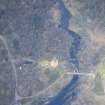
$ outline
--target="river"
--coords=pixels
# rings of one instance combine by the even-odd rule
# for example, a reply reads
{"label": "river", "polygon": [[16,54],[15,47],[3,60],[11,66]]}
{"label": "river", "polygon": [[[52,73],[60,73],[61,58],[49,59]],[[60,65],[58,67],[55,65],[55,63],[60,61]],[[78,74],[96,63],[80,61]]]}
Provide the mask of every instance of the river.
{"label": "river", "polygon": [[[72,44],[72,45],[69,52],[70,58],[70,63],[72,63],[75,67],[76,71],[79,72],[79,64],[77,56],[77,54],[80,49],[80,45],[81,37],[76,33],[70,30],[69,30],[68,26],[69,28],[69,23],[70,19],[72,16],[68,10],[65,6],[63,1],[61,0],[54,0],[54,3],[58,3],[59,5],[59,9],[61,10],[61,14],[62,16],[60,22],[60,24],[61,22],[60,27],[67,31],[72,38],[73,39]],[[77,97],[77,95],[78,91],[75,91],[77,87],[79,84],[79,77],[80,79],[79,75],[74,75],[72,79],[72,81],[71,79],[67,86],[65,86],[52,100],[46,105],[64,105],[67,100],[70,99],[68,100],[71,102],[76,99],[73,98]],[[70,103],[69,104],[70,105]]]}

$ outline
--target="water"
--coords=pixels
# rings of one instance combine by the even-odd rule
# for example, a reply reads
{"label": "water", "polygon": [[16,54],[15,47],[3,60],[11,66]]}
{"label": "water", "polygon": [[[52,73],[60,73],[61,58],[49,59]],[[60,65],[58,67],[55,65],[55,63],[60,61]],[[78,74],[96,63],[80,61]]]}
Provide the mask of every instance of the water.
{"label": "water", "polygon": [[70,49],[70,53],[69,51],[70,55],[70,62],[73,63],[77,71],[79,72],[79,64],[77,56],[77,54],[80,49],[80,45],[81,37],[76,33],[72,31],[67,31],[71,34],[69,35],[72,35],[73,39],[72,45]]}
{"label": "water", "polygon": [[66,8],[63,2],[61,1],[63,0],[57,0],[57,1],[59,4],[59,9],[62,13],[61,14],[62,16],[60,21],[61,23],[61,27],[68,31],[69,23],[70,17],[71,19],[71,14],[70,13]]}
{"label": "water", "polygon": [[62,17],[61,18],[60,23],[60,27],[66,30],[73,39],[71,48],[70,49],[70,64],[71,62],[74,66],[75,64],[76,69],[80,70],[79,69],[79,65],[76,55],[77,57],[77,54],[80,48],[80,44],[81,38],[78,34],[70,30],[69,30],[68,26],[69,28],[69,21],[72,16],[68,10],[65,6],[62,0],[54,0],[54,2],[59,4],[59,8],[61,12]]}
{"label": "water", "polygon": [[[79,73],[79,65],[77,57],[77,54],[80,49],[80,45],[81,37],[76,33],[72,31],[71,31],[68,29],[69,25],[69,21],[71,17],[71,14],[70,13],[65,6],[62,0],[54,0],[55,4],[57,2],[59,5],[59,9],[61,10],[62,14],[61,22],[60,27],[66,30],[73,39],[71,48],[70,49],[70,53],[69,51],[70,57],[70,63],[72,63],[76,66],[75,67]],[[77,91],[75,91],[75,90],[78,85],[79,77],[78,75],[74,75],[72,79],[65,88],[63,88],[50,102],[46,105],[65,105],[63,104],[67,101],[65,100],[71,99],[71,103],[72,102],[74,97],[76,97],[77,93]]]}
{"label": "water", "polygon": [[[79,77],[78,75],[74,75],[72,79],[69,84],[58,93],[54,98],[54,99],[50,101],[51,102],[46,105],[64,105],[64,103],[67,102],[65,101],[69,99],[70,97],[71,99],[71,102],[75,96],[76,98],[77,93],[76,95],[74,89],[76,88],[78,83]],[[68,95],[68,93],[69,93],[69,94]],[[73,98],[71,98],[71,97],[72,97]]]}

